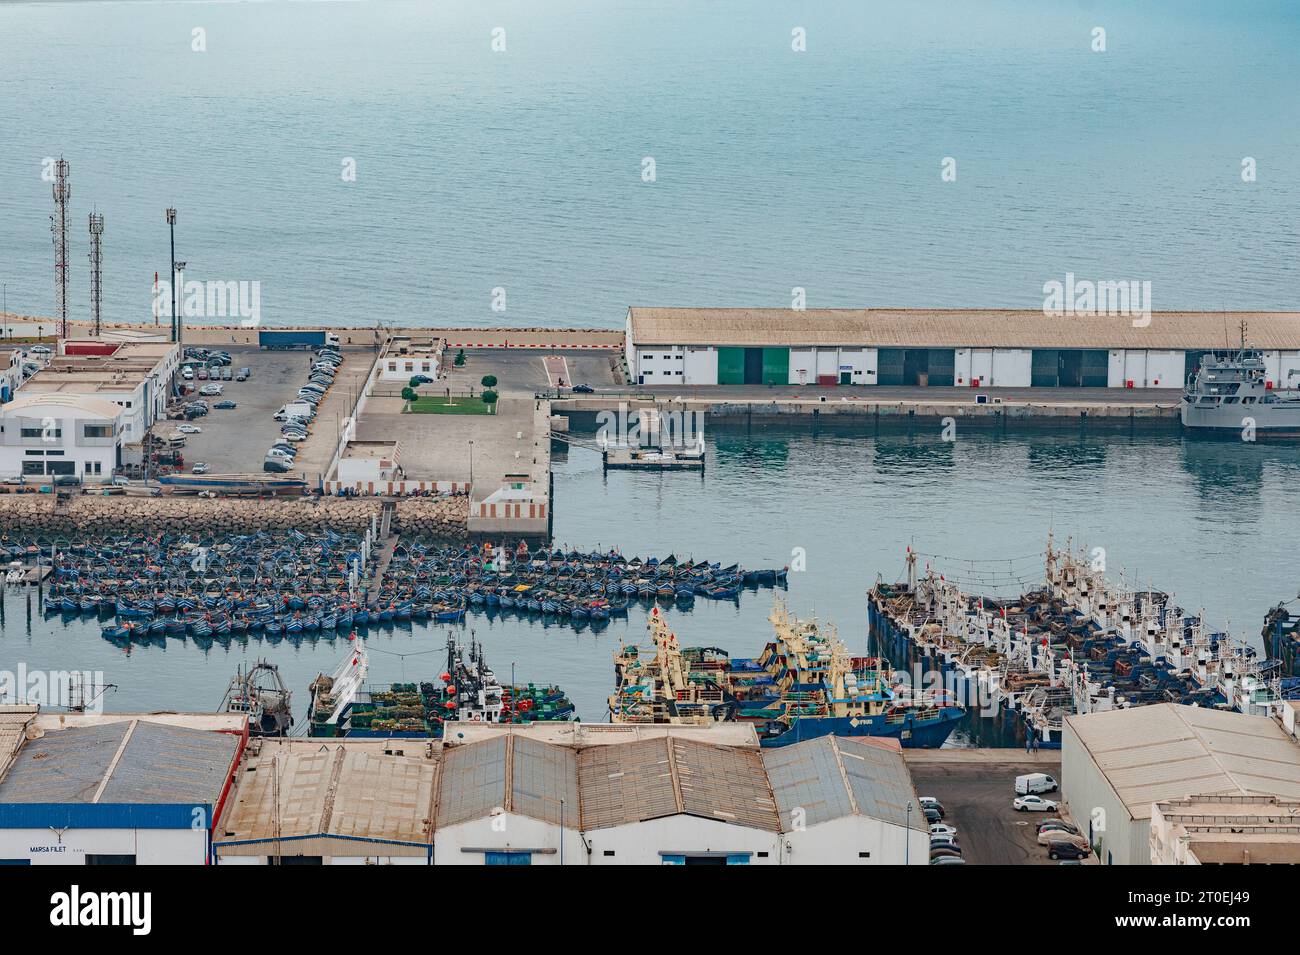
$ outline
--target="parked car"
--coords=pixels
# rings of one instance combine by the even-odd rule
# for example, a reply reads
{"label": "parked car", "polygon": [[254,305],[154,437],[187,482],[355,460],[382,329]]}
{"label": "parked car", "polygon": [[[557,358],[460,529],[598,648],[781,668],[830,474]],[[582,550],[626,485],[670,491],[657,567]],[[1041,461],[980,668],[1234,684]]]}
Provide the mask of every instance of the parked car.
{"label": "parked car", "polygon": [[428,376],[420,374],[422,375],[414,375],[411,380],[417,385],[433,383],[434,379]]}
{"label": "parked car", "polygon": [[1044,773],[1032,773],[1018,776],[1015,780],[1015,793],[1019,795],[1032,794],[1038,794],[1056,791],[1059,787],[1057,781],[1049,775]]}
{"label": "parked car", "polygon": [[215,403],[213,406],[214,409],[227,410],[235,409],[238,405],[232,400],[223,400]]}
{"label": "parked car", "polygon": [[1089,857],[1091,850],[1087,844],[1079,844],[1071,842],[1057,842],[1050,845],[1048,851],[1048,858],[1055,860],[1079,860]]}
{"label": "parked car", "polygon": [[1088,841],[1085,836],[1057,829],[1048,829],[1038,833],[1037,840],[1038,844],[1045,846],[1060,842],[1069,842],[1086,845]]}
{"label": "parked car", "polygon": [[176,430],[183,435],[194,434],[201,433],[201,427],[189,424],[185,424],[178,427]]}
{"label": "parked car", "polygon": [[195,377],[195,373],[193,368],[189,366],[185,366],[181,373],[183,380],[188,381],[193,381]]}
{"label": "parked car", "polygon": [[594,393],[594,388],[587,384],[579,384],[572,386],[571,393],[586,394],[590,394]]}
{"label": "parked car", "polygon": [[34,356],[45,358],[52,357],[53,353],[52,349],[44,345],[36,344],[29,349],[29,353]]}
{"label": "parked car", "polygon": [[929,831],[932,837],[938,835],[955,835],[957,831],[956,827],[946,824],[940,823],[929,826]]}
{"label": "parked car", "polygon": [[275,456],[267,456],[264,461],[263,470],[267,472],[278,473],[284,473],[292,470],[291,463]]}
{"label": "parked car", "polygon": [[1052,801],[1043,799],[1036,795],[1024,795],[1016,798],[1013,802],[1013,808],[1019,811],[1040,811],[1055,812],[1059,808],[1057,803]]}
{"label": "parked car", "polygon": [[207,367],[199,367],[196,373],[197,379],[205,381],[209,379],[209,373]]}
{"label": "parked car", "polygon": [[945,809],[935,796],[920,796],[918,800],[922,809],[935,809],[941,817],[945,815]]}
{"label": "parked car", "polygon": [[951,849],[961,854],[961,848],[952,836],[937,836],[931,838],[930,847],[931,851],[938,849]]}
{"label": "parked car", "polygon": [[929,865],[964,865],[965,861],[962,857],[954,855],[943,855],[931,858]]}
{"label": "parked car", "polygon": [[923,808],[923,812],[928,824],[934,824],[942,821],[942,815],[938,809],[932,808]]}
{"label": "parked car", "polygon": [[236,381],[244,381],[251,377],[251,369],[247,367],[242,367],[238,372],[236,376]]}
{"label": "parked car", "polygon": [[1043,820],[1039,823],[1037,828],[1039,833],[1049,829],[1060,829],[1075,834],[1079,833],[1079,828],[1073,824],[1059,818],[1048,818]]}
{"label": "parked car", "polygon": [[199,389],[199,394],[204,396],[211,397],[220,396],[223,392],[222,386],[218,384],[208,384]]}
{"label": "parked car", "polygon": [[209,469],[209,464],[202,462],[197,462],[193,465],[192,472],[193,474],[200,475],[208,473]]}
{"label": "parked car", "polygon": [[954,848],[944,847],[932,847],[929,855],[931,860],[942,857],[961,857],[961,853]]}

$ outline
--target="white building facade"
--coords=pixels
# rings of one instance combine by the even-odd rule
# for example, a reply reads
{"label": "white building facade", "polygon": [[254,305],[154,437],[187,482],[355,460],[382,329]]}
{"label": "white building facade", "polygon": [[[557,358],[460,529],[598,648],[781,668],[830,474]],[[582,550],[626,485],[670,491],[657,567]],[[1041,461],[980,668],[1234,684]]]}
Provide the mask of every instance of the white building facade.
{"label": "white building facade", "polygon": [[124,438],[123,409],[108,400],[84,395],[37,394],[23,395],[0,407],[0,478],[21,478],[34,483],[51,482],[60,477],[75,478],[86,484],[109,482],[121,459],[120,450]]}

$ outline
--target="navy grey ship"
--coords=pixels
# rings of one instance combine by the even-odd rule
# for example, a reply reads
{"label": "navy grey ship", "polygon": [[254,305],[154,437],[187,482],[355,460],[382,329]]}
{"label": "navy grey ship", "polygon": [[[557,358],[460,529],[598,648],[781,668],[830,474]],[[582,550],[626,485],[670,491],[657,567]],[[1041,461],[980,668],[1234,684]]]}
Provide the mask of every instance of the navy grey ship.
{"label": "navy grey ship", "polygon": [[1243,347],[1235,351],[1206,353],[1198,369],[1189,378],[1180,407],[1180,417],[1184,427],[1196,431],[1240,435],[1300,436],[1300,393],[1290,390],[1275,390],[1267,379],[1263,352]]}

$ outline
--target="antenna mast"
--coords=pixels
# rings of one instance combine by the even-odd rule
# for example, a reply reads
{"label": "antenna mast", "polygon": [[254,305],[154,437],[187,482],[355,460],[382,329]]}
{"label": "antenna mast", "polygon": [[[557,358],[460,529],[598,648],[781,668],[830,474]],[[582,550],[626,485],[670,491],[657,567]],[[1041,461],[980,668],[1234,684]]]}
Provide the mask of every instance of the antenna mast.
{"label": "antenna mast", "polygon": [[56,307],[60,322],[60,336],[67,338],[67,203],[70,197],[69,172],[69,163],[61,157],[54,166],[56,176],[52,191],[56,207],[56,214],[51,216],[51,230],[55,253]]}
{"label": "antenna mast", "polygon": [[89,228],[91,247],[89,257],[91,264],[91,306],[93,322],[93,336],[98,337],[101,333],[101,286],[102,252],[101,239],[104,229],[104,216],[93,211],[89,216]]}

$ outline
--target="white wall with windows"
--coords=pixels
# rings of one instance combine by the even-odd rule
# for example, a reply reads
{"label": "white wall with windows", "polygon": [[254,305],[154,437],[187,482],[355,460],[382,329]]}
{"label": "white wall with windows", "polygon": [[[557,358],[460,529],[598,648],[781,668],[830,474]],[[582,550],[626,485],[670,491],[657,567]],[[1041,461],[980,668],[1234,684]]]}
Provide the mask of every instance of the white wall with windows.
{"label": "white wall with windows", "polygon": [[120,460],[120,448],[124,437],[122,423],[124,410],[111,401],[96,397],[49,394],[19,397],[0,407],[0,478],[21,478],[34,483],[50,482],[60,477],[75,477],[86,483],[108,482]]}

